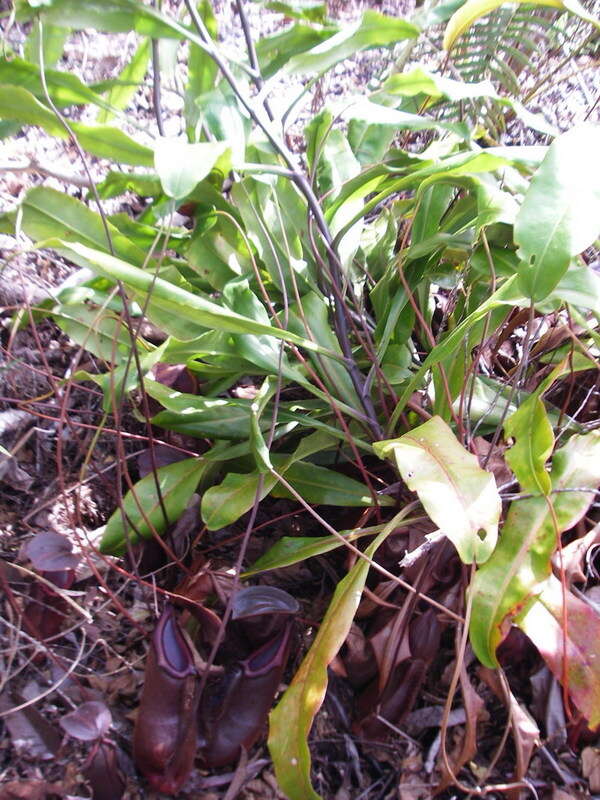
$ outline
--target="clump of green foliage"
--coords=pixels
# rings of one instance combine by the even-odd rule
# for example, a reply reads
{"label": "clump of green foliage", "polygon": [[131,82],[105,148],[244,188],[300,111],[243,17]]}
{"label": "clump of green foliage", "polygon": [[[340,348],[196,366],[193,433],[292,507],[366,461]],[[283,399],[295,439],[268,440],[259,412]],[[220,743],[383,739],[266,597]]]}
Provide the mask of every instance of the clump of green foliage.
{"label": "clump of green foliage", "polygon": [[[242,4],[238,5],[249,51],[243,60],[228,59],[219,44],[211,3],[185,1],[174,15],[140,1],[20,0],[16,14],[33,25],[23,54],[5,52],[0,64],[0,115],[5,136],[34,125],[111,164],[103,180],[89,186],[89,204],[43,186],[30,189],[16,213],[2,217],[2,230],[18,232],[83,268],[79,284],[60,291],[37,313],[50,315],[71,338],[106,364],[104,373],[76,375],[101,386],[107,413],[131,395],[153,426],[211,441],[203,455],[160,467],[132,488],[106,525],[100,551],[119,556],[140,539],[160,535],[181,516],[194,492],[201,493],[201,520],[210,531],[233,524],[268,496],[290,498],[314,512],[314,506],[373,508],[385,521],[370,529],[339,532],[325,525],[323,538],[284,540],[246,572],[253,575],[371,537],[337,590],[311,649],[271,717],[269,745],[281,787],[291,799],[317,797],[310,783],[308,734],[327,687],[327,667],[347,636],[376,549],[407,515],[373,472],[380,459],[388,460],[438,529],[472,571],[465,609],[473,650],[482,663],[495,668],[497,647],[510,620],[531,636],[592,727],[600,722],[600,663],[578,656],[581,646],[598,649],[600,617],[554,578],[550,567],[562,534],[585,515],[600,479],[600,434],[542,398],[566,376],[596,368],[600,280],[580,256],[598,237],[600,214],[600,130],[589,122],[561,134],[525,107],[516,91],[529,64],[482,57],[479,74],[435,70],[411,61],[412,55],[445,30],[444,46],[461,57],[486,35],[491,4],[478,0],[424,7],[412,22],[367,10],[357,24],[338,26],[319,2],[266,3],[289,18],[287,27],[253,45]],[[187,52],[181,136],[167,137],[133,128],[126,111],[153,60],[157,129],[163,130],[154,54],[174,43]],[[55,67],[68,32],[84,27],[139,34],[139,48],[118,78],[93,87]],[[290,149],[290,131],[310,87],[338,63],[364,49],[394,47],[396,59],[370,90],[332,102],[303,124],[303,146]],[[474,454],[476,436],[486,438],[490,455],[503,440],[510,445],[505,459],[522,493],[503,514],[504,493]],[[519,4],[519,27],[543,19],[539,34],[573,13],[592,35],[599,25],[575,1],[549,0],[542,14]],[[522,312],[521,360],[505,374],[494,368],[493,347],[516,310]],[[515,118],[536,130],[545,145],[514,147],[493,140]],[[164,365],[183,366],[201,382],[201,393],[181,391],[159,379]],[[577,325],[577,332],[530,359],[543,324]],[[102,202],[128,192],[146,200],[138,218],[104,213]],[[227,392],[248,375],[255,379],[256,397],[246,400]],[[539,625],[567,639],[565,651],[539,641]],[[75,121],[72,108],[97,108],[95,123]],[[496,40],[499,47],[518,52],[519,41]],[[564,629],[565,607],[577,620]],[[338,464],[353,464],[352,478]],[[145,334],[144,320],[160,335]]]}

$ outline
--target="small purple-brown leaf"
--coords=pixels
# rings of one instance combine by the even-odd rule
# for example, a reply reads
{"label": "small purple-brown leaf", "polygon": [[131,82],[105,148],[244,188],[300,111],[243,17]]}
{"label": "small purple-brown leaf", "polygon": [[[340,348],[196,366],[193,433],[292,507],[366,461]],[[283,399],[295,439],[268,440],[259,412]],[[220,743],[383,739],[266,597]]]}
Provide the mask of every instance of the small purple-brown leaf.
{"label": "small purple-brown leaf", "polygon": [[75,569],[79,562],[79,557],[72,552],[72,544],[66,536],[52,531],[45,531],[37,534],[24,545],[23,553],[31,562],[35,569],[44,572],[52,572]]}
{"label": "small purple-brown leaf", "polygon": [[84,703],[74,711],[69,713],[59,720],[61,727],[72,737],[82,741],[92,741],[102,738],[109,730],[112,720],[110,712],[104,703],[97,701],[90,701]]}
{"label": "small purple-brown leaf", "polygon": [[137,459],[138,470],[140,479],[143,478],[154,470],[183,460],[188,456],[180,450],[166,445],[155,445],[152,449],[148,448],[140,453]]}

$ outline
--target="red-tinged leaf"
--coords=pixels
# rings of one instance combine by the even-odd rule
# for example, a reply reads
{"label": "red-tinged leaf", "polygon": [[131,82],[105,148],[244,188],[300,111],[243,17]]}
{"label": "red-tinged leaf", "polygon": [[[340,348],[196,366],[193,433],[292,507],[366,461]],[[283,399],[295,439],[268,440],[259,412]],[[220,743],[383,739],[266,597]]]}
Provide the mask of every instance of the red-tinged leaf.
{"label": "red-tinged leaf", "polygon": [[[573,702],[589,722],[590,728],[596,728],[600,723],[600,615],[596,609],[567,590],[566,595],[566,630],[563,626],[565,614],[563,598],[563,587],[557,578],[551,575],[542,586],[540,592],[524,613],[515,621],[533,642],[557,679],[562,682],[566,679],[568,692]],[[563,660],[566,653],[566,671]]]}
{"label": "red-tinged leaf", "polygon": [[496,649],[503,636],[503,624],[508,617],[518,614],[537,592],[538,585],[550,575],[552,558],[559,534],[574,526],[583,516],[593,499],[593,491],[600,482],[600,430],[588,434],[572,436],[567,445],[556,452],[553,458],[551,480],[554,493],[547,497],[533,497],[514,501],[509,510],[499,543],[491,557],[476,573],[470,590],[473,595],[470,637],[475,654],[484,665],[491,667],[497,666]]}
{"label": "red-tinged leaf", "polygon": [[218,767],[238,761],[242,747],[247,751],[259,737],[263,731],[287,662],[290,647],[291,623],[287,623],[280,633],[256,651],[247,659],[234,667],[226,677],[227,688],[217,714],[211,713],[210,706],[216,700],[213,696],[206,705],[203,700],[200,710],[200,726],[205,732],[206,744],[201,751],[202,762],[208,767]]}
{"label": "red-tinged leaf", "polygon": [[[43,640],[53,637],[62,629],[68,608],[67,602],[59,592],[53,590],[46,582],[37,581],[31,585],[29,593],[30,600],[25,607],[23,617],[24,624],[31,632],[35,636]],[[42,573],[45,579],[61,589],[69,589],[74,581],[74,571],[70,569]]]}
{"label": "red-tinged leaf", "polygon": [[48,572],[75,569],[79,562],[79,557],[72,552],[72,544],[66,536],[53,531],[45,531],[37,534],[23,546],[23,553],[31,562],[35,569],[44,572]]}
{"label": "red-tinged leaf", "polygon": [[195,394],[199,385],[196,378],[188,369],[184,364],[169,364],[162,362],[158,362],[152,369],[150,375],[152,379],[179,392]]}
{"label": "red-tinged leaf", "polygon": [[102,738],[108,731],[112,722],[112,718],[109,710],[104,703],[97,701],[90,701],[84,703],[74,711],[66,715],[59,720],[61,727],[71,736],[81,741],[92,741]]}
{"label": "red-tinged leaf", "polygon": [[[336,655],[347,637],[364,588],[369,569],[369,562],[361,558],[338,585],[327,612],[311,647],[284,696],[270,716],[269,746],[280,788],[292,800],[320,800],[310,781],[311,760],[307,740],[314,717],[323,702],[327,687],[327,667]],[[398,525],[405,514],[401,511],[387,525],[366,550],[365,553],[370,559],[384,540]]]}
{"label": "red-tinged leaf", "polygon": [[197,730],[196,719],[198,679],[193,654],[178,625],[171,608],[167,606],[156,627],[147,659],[143,692],[134,730],[134,760],[154,789],[167,794],[176,795],[192,769],[196,748]]}

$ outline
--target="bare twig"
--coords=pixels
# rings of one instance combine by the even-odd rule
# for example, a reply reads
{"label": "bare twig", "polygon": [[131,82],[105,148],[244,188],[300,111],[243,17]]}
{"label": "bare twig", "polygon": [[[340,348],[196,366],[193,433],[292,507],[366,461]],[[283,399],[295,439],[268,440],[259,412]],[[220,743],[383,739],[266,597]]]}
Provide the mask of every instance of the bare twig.
{"label": "bare twig", "polygon": [[[236,5],[246,44],[250,65],[254,73],[254,82],[259,92],[260,92],[264,85],[264,81],[262,77],[249,23],[244,4],[244,0],[236,0]],[[273,121],[274,117],[267,97],[264,97],[262,101],[263,106],[270,120]]]}
{"label": "bare twig", "polygon": [[16,173],[25,172],[38,174],[47,177],[54,178],[64,183],[69,184],[83,188],[88,188],[89,184],[88,180],[79,176],[66,174],[58,172],[50,168],[40,164],[36,160],[32,159],[27,162],[11,163],[9,162],[0,164],[0,172],[11,172]]}
{"label": "bare twig", "polygon": [[[152,87],[153,101],[153,105],[157,126],[160,136],[165,136],[162,114],[161,91],[161,76],[160,55],[159,40],[154,38],[151,40],[152,56],[152,60],[153,82]],[[153,0],[152,5],[156,8],[156,0]]]}

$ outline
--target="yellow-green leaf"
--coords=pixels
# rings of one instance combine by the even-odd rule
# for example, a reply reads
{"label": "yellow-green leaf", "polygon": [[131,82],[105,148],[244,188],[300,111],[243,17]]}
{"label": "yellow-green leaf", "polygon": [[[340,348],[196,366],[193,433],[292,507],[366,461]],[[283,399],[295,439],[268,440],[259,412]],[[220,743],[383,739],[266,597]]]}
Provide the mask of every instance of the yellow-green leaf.
{"label": "yellow-green leaf", "polygon": [[493,475],[480,467],[477,458],[466,450],[458,441],[449,426],[440,417],[436,416],[399,438],[375,443],[374,448],[380,459],[393,456],[403,479],[411,490],[416,491],[425,510],[440,530],[452,541],[464,563],[483,562],[489,558],[496,544],[501,507],[500,498]]}
{"label": "yellow-green leaf", "polygon": [[[309,651],[279,704],[270,715],[269,747],[279,785],[289,800],[321,800],[312,787],[310,777],[311,759],[307,740],[313,720],[324,699],[328,683],[327,668],[346,639],[362,594],[369,569],[369,562],[361,558],[339,584],[314,641]],[[388,535],[394,530],[405,515],[403,510],[391,520],[367,549],[364,554],[371,558]]]}
{"label": "yellow-green leaf", "polygon": [[[467,0],[452,16],[447,25],[444,36],[443,45],[444,49],[450,50],[458,38],[478,19],[503,5],[506,0]],[[560,0],[514,0],[518,3],[527,2],[528,5],[541,5],[564,9],[566,5]]]}

